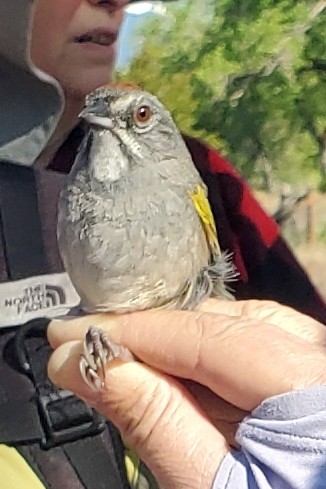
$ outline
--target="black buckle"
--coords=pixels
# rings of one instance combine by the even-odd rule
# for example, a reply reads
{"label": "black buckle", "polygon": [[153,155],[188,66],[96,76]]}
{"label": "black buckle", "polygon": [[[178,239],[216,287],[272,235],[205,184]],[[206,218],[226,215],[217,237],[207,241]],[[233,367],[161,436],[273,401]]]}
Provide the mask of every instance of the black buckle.
{"label": "black buckle", "polygon": [[[73,442],[82,438],[93,436],[102,432],[105,427],[105,419],[95,411],[87,406],[84,402],[75,397],[70,391],[59,390],[51,392],[49,395],[39,395],[37,400],[40,417],[44,432],[44,436],[39,443],[43,449],[48,449],[69,442]],[[69,400],[82,405],[84,413],[80,416],[69,426],[56,426],[51,416],[50,410],[57,405],[64,403],[66,411]]]}
{"label": "black buckle", "polygon": [[15,349],[20,370],[29,377],[35,386],[36,392],[36,402],[39,416],[42,428],[40,435],[40,444],[43,449],[47,449],[84,438],[96,435],[102,432],[105,428],[106,421],[104,417],[88,406],[81,400],[68,391],[62,390],[55,387],[50,382],[45,385],[40,385],[38,380],[34,378],[33,368],[28,356],[26,346],[26,340],[30,337],[45,336],[46,330],[50,320],[46,318],[39,318],[30,321],[21,326],[16,334],[15,341]]}
{"label": "black buckle", "polygon": [[45,317],[37,318],[29,321],[20,326],[19,327],[15,336],[14,346],[15,350],[15,355],[18,361],[18,365],[21,372],[25,374],[33,380],[32,371],[31,365],[28,358],[26,350],[25,342],[28,337],[33,335],[36,336],[45,336],[47,328],[51,320]]}

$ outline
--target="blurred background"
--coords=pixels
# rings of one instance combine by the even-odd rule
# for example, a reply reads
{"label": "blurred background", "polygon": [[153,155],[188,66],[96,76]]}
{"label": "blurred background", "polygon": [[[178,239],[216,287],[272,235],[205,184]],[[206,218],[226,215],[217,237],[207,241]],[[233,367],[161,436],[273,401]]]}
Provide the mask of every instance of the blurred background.
{"label": "blurred background", "polygon": [[117,80],[132,82],[157,95],[171,111],[180,130],[208,142],[226,156],[247,180],[261,204],[280,224],[283,234],[314,282],[326,298],[326,0],[179,0],[171,2],[139,2],[129,5],[121,34],[117,70]]}

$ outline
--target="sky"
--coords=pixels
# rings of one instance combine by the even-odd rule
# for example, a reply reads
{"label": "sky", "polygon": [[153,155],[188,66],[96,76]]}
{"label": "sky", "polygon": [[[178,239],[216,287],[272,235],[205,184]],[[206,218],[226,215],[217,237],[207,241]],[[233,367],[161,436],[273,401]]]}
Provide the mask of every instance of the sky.
{"label": "sky", "polygon": [[124,21],[121,30],[119,38],[119,49],[117,59],[117,68],[120,69],[126,68],[133,57],[137,54],[140,49],[142,44],[142,40],[140,36],[135,40],[135,33],[142,23],[153,15],[164,15],[165,9],[163,2],[158,2],[142,1],[130,5],[127,7]]}
{"label": "sky", "polygon": [[141,46],[140,42],[135,45],[134,39],[134,35],[138,28],[145,18],[152,14],[134,15],[126,13],[124,21],[121,29],[119,39],[119,47],[117,59],[117,68],[120,69],[126,68],[134,55],[136,55]]}

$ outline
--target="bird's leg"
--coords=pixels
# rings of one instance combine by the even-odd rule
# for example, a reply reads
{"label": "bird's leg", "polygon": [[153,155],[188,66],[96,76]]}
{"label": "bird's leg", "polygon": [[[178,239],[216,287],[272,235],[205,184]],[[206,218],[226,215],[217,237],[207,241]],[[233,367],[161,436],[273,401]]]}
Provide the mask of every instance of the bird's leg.
{"label": "bird's leg", "polygon": [[103,385],[105,378],[105,369],[107,364],[112,360],[119,358],[125,361],[134,361],[134,356],[128,349],[121,345],[117,344],[110,340],[109,336],[102,329],[92,326],[91,326],[86,335],[83,345],[83,352],[81,355],[79,366],[82,377],[86,384],[94,390],[100,390]]}

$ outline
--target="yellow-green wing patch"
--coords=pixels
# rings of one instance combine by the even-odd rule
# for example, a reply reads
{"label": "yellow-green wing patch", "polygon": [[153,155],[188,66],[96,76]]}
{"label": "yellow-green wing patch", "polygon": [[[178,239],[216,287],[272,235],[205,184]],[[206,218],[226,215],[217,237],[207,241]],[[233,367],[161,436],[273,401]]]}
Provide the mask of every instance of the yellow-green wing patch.
{"label": "yellow-green wing patch", "polygon": [[214,219],[208,199],[206,193],[205,189],[202,185],[198,185],[193,191],[188,191],[203,226],[206,236],[208,244],[212,254],[215,255],[215,254],[219,255],[221,254],[220,247],[218,241],[217,233]]}

